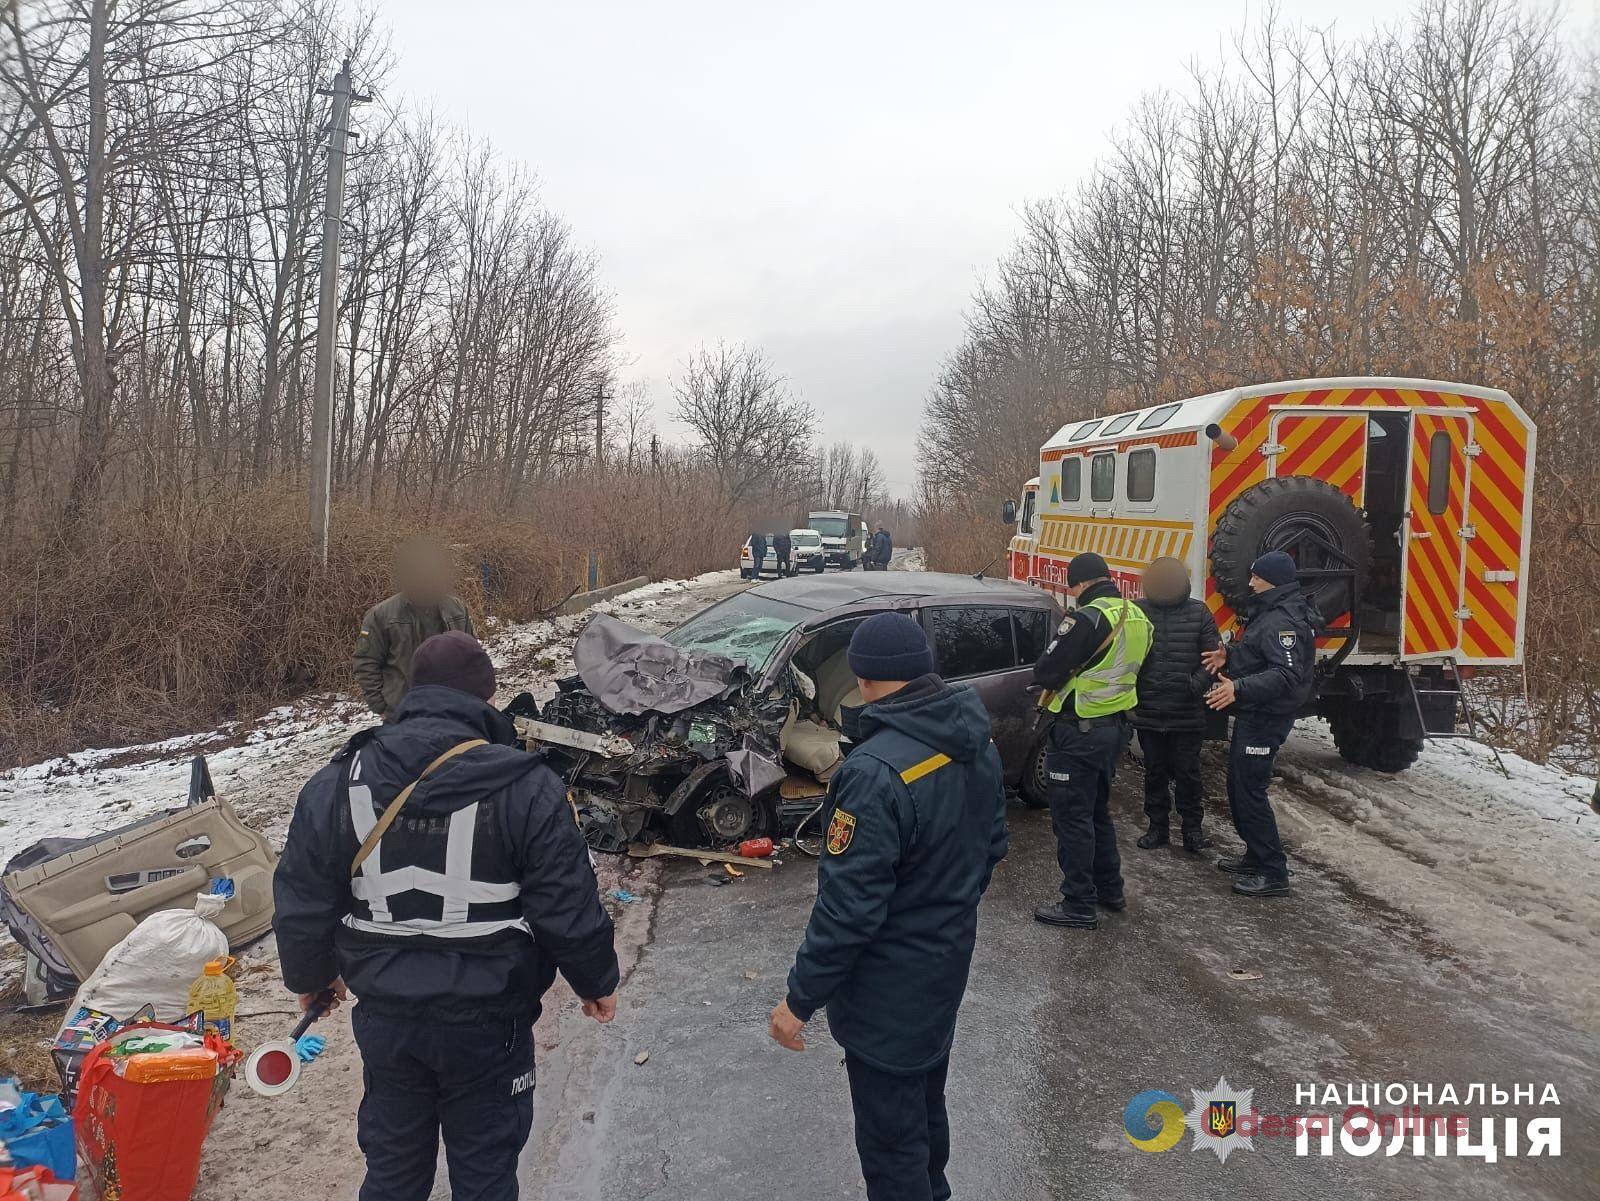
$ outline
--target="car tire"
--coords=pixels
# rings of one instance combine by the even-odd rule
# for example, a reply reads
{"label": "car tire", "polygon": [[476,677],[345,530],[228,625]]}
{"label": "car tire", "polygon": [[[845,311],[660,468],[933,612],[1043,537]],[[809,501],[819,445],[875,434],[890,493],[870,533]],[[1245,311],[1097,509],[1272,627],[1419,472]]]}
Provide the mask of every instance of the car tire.
{"label": "car tire", "polygon": [[1043,809],[1048,807],[1047,785],[1045,773],[1045,757],[1048,751],[1048,735],[1041,735],[1029,752],[1019,784],[1018,792],[1024,806],[1031,809]]}
{"label": "car tire", "polygon": [[[1305,475],[1269,478],[1240,494],[1223,513],[1211,542],[1211,571],[1224,601],[1236,611],[1244,609],[1250,600],[1250,566],[1256,558],[1267,551],[1290,548],[1302,535],[1312,534],[1325,540],[1353,561],[1358,594],[1365,583],[1371,552],[1371,535],[1365,519],[1342,491],[1326,481]],[[1347,581],[1331,577],[1304,589],[1326,622],[1350,612],[1353,599]],[[1337,560],[1310,566],[1337,566]]]}

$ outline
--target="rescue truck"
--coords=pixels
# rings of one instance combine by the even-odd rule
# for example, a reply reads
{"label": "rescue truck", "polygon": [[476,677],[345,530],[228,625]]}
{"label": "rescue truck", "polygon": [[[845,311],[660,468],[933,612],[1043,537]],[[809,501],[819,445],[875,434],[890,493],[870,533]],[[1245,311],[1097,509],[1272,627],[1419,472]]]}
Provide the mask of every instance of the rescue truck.
{"label": "rescue truck", "polygon": [[1125,595],[1139,595],[1141,569],[1158,556],[1184,560],[1226,638],[1239,629],[1248,594],[1249,564],[1267,549],[1289,552],[1326,625],[1318,630],[1317,688],[1307,712],[1325,716],[1344,759],[1390,773],[1413,764],[1427,737],[1455,736],[1458,714],[1473,722],[1460,681],[1478,667],[1515,665],[1523,659],[1536,428],[1524,410],[1502,390],[1439,381],[1367,377],[1303,380],[1240,387],[1139,410],[1070,422],[1041,448],[1038,474],[1004,513],[1014,528],[1009,577],[1060,593],[1072,555],[1089,550],[1103,555]]}

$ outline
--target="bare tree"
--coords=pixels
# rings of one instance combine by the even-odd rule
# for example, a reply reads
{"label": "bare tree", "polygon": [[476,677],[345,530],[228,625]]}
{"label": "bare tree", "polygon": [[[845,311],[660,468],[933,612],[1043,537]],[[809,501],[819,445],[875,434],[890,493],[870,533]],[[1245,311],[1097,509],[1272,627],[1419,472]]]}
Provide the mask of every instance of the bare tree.
{"label": "bare tree", "polygon": [[761,494],[773,494],[786,486],[796,489],[807,453],[815,420],[811,408],[791,395],[785,382],[758,349],[720,343],[699,348],[684,364],[681,375],[672,382],[677,405],[674,417],[692,432],[695,450],[714,472],[729,508],[739,507]]}

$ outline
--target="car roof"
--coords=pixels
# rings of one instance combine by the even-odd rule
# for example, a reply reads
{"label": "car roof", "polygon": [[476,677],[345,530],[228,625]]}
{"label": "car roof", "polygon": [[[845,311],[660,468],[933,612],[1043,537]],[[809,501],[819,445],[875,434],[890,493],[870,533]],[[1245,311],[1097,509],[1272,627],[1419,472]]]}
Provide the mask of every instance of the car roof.
{"label": "car roof", "polygon": [[1048,608],[1056,607],[1052,598],[1040,589],[1004,580],[977,579],[970,575],[927,572],[893,571],[885,572],[838,573],[807,578],[795,577],[756,585],[748,591],[822,614],[837,610],[871,606],[870,602],[883,602],[884,608],[919,608],[934,602],[1000,603]]}

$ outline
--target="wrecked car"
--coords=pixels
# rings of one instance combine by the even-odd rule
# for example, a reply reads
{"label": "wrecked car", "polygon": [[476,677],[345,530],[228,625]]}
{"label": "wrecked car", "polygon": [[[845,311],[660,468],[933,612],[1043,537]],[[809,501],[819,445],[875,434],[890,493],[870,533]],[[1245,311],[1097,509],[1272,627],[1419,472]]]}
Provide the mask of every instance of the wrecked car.
{"label": "wrecked car", "polygon": [[990,711],[1008,782],[1034,803],[1042,801],[1042,746],[1038,736],[1030,672],[1061,616],[1051,596],[1026,586],[959,575],[898,572],[780,580],[742,590],[657,638],[602,614],[588,623],[573,649],[577,672],[540,711],[528,704],[515,713],[529,749],[539,748],[565,781],[591,847],[618,852],[635,840],[720,848],[793,829],[820,808],[828,780],[842,763],[840,709],[862,702],[845,654],[856,625],[877,612],[904,611],[925,626],[941,676],[976,688]]}

